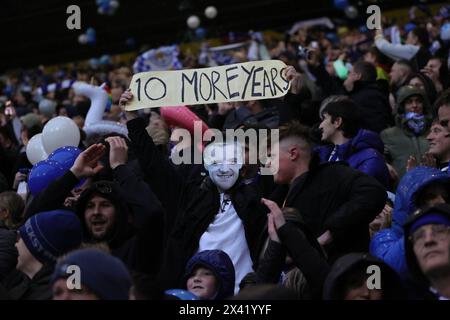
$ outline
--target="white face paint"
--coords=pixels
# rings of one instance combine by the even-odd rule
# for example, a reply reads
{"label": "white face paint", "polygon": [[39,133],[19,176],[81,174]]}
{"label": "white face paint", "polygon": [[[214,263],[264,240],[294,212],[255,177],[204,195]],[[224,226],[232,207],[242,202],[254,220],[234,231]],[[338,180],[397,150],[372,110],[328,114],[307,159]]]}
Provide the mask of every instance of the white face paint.
{"label": "white face paint", "polygon": [[214,143],[206,146],[204,153],[204,164],[209,173],[209,176],[221,192],[228,190],[235,184],[239,176],[239,171],[244,163],[243,150],[239,144],[230,144]]}

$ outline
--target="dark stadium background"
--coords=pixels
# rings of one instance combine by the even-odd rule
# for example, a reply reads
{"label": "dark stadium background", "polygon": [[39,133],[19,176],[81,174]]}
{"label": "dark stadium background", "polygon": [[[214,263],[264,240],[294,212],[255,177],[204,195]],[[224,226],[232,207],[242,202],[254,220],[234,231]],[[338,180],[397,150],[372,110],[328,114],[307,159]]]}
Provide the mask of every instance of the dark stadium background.
{"label": "dark stadium background", "polygon": [[[302,19],[324,16],[345,18],[343,13],[335,9],[332,0],[313,0],[309,1],[291,0],[155,0],[148,1],[126,0],[120,1],[120,8],[114,16],[102,16],[98,14],[95,0],[42,0],[38,1],[28,0],[1,0],[0,5],[0,28],[2,42],[0,52],[0,70],[18,67],[34,67],[40,64],[52,64],[83,59],[104,54],[112,54],[135,50],[145,44],[151,46],[176,43],[188,38],[186,20],[189,15],[196,14],[202,19],[202,26],[212,35],[222,35],[230,31],[246,31],[250,29],[259,30],[270,28],[286,30],[295,22]],[[360,14],[364,14],[363,10],[371,3],[381,4],[382,10],[408,6],[421,1],[383,0],[350,1],[350,3],[361,8]],[[72,4],[80,5],[82,15],[81,20],[83,30],[67,30],[66,25],[67,14],[65,9]],[[83,46],[78,43],[78,36],[89,27],[93,27],[97,34],[97,42],[95,46]],[[203,10],[210,5],[216,6],[219,12],[215,20],[207,20],[203,15]],[[134,38],[136,45],[131,47],[124,44],[130,37]],[[444,1],[427,1],[431,2],[446,2]]]}

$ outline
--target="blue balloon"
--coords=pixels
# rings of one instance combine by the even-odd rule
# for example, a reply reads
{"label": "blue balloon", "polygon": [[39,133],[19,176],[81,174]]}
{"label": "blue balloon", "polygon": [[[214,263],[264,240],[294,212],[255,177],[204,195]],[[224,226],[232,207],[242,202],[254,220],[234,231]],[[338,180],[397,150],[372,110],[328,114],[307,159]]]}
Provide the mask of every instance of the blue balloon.
{"label": "blue balloon", "polygon": [[110,9],[111,8],[109,3],[105,3],[103,4],[99,7],[103,10],[101,11],[108,12]]}
{"label": "blue balloon", "polygon": [[96,31],[95,33],[95,29],[90,27],[90,29],[89,27],[86,31],[86,35],[94,35],[95,37]]}
{"label": "blue balloon", "polygon": [[99,61],[101,65],[107,65],[111,63],[111,58],[110,56],[105,54],[106,55],[101,56]]}
{"label": "blue balloon", "polygon": [[[66,173],[72,167],[75,161],[78,156],[82,151],[79,148],[71,146],[65,146],[67,147],[62,147],[57,149],[52,153],[49,155],[48,160],[56,161],[57,162],[62,166]],[[84,184],[85,180],[87,179],[81,179],[79,183],[74,187],[77,188]]]}
{"label": "blue balloon", "polygon": [[342,10],[343,10],[349,5],[348,0],[334,0],[334,5],[337,9]]}
{"label": "blue balloon", "polygon": [[52,160],[45,160],[35,164],[32,169],[29,176],[28,180],[28,184],[30,191],[33,196],[37,195],[48,186],[51,182],[60,177],[67,171],[57,162]]}
{"label": "blue balloon", "polygon": [[197,39],[201,40],[205,38],[206,34],[206,30],[204,28],[198,27],[200,28],[195,29],[195,34],[197,38]]}
{"label": "blue balloon", "polygon": [[90,34],[92,35],[87,35],[87,43],[90,45],[94,45],[96,42],[96,38],[95,34]]}
{"label": "blue balloon", "polygon": [[98,59],[96,58],[91,58],[89,61],[90,66],[94,69],[97,69],[99,67],[100,63]]}
{"label": "blue balloon", "polygon": [[180,289],[169,289],[171,290],[166,290],[165,293],[166,295],[170,295],[175,297],[181,300],[200,300],[197,296],[190,292],[186,290]]}
{"label": "blue balloon", "polygon": [[408,33],[413,30],[417,28],[417,25],[413,23],[407,23],[404,27],[405,32]]}
{"label": "blue balloon", "polygon": [[52,160],[58,162],[66,171],[70,169],[74,163],[76,159],[81,152],[81,150],[76,147],[70,146],[65,146],[67,147],[62,147],[57,149],[49,155],[48,160]]}

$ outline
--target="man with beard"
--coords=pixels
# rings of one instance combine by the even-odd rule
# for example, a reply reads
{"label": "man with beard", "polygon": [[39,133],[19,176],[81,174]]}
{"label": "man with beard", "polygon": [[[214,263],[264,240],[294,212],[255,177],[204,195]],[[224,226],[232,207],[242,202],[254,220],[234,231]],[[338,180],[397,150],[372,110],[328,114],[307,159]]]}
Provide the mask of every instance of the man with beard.
{"label": "man with beard", "polygon": [[[119,137],[110,137],[105,140],[110,145],[109,162],[116,182],[104,180],[94,182],[80,193],[75,205],[71,209],[75,211],[82,223],[83,229],[83,241],[90,243],[106,243],[112,254],[122,260],[129,269],[146,273],[155,273],[159,267],[162,253],[161,241],[162,237],[162,214],[159,202],[154,196],[148,186],[131,169],[127,164],[128,160],[128,148],[124,139]],[[33,200],[27,213],[30,216],[46,208],[50,210],[63,207],[68,197],[72,196],[71,192],[80,181],[87,178],[95,177],[103,168],[99,161],[105,153],[105,146],[101,144],[94,144],[78,156],[70,170],[62,177],[54,181]]]}

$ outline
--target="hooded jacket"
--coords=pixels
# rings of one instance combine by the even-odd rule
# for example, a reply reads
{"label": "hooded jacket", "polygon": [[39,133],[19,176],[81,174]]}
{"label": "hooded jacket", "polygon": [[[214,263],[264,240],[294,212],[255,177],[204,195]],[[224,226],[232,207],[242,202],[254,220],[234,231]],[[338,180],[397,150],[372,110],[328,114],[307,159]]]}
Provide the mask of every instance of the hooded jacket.
{"label": "hooded jacket", "polygon": [[[117,182],[107,181],[98,181],[83,192],[77,202],[76,213],[82,222],[84,233],[85,241],[90,242],[96,242],[92,238],[88,231],[84,214],[88,202],[93,196],[98,195],[111,201],[114,205],[116,214],[115,217],[114,228],[106,238],[102,240],[107,242],[112,254],[120,259],[132,270],[154,273],[159,267],[162,254],[162,238],[163,214],[161,210],[160,203],[149,189],[144,182],[143,185],[146,189],[136,188],[127,191],[127,196]],[[148,206],[139,210],[147,209],[146,216],[140,215],[135,211],[140,209],[136,207],[133,209],[133,196],[138,198],[145,197]],[[124,165],[121,169],[127,169]]]}
{"label": "hooded jacket", "polygon": [[230,297],[234,295],[235,277],[235,270],[232,262],[229,256],[223,250],[206,250],[197,253],[187,263],[184,276],[184,283],[186,284],[188,279],[196,268],[201,266],[213,272],[219,284],[219,287],[213,300],[221,300]]}
{"label": "hooded jacket", "polygon": [[84,241],[91,242],[93,241],[87,227],[84,213],[89,200],[97,195],[110,201],[114,205],[116,214],[115,217],[114,229],[110,233],[105,240],[115,256],[114,251],[118,250],[123,243],[133,235],[131,228],[128,222],[128,218],[130,215],[128,207],[123,199],[123,196],[118,184],[110,181],[97,181],[92,186],[85,190],[83,192],[77,202],[76,209],[76,213],[82,223],[84,236]]}
{"label": "hooded jacket", "polygon": [[405,113],[404,104],[408,98],[412,97],[413,96],[420,96],[423,100],[423,114],[427,114],[431,113],[431,109],[427,94],[421,89],[416,87],[407,85],[400,88],[397,93],[397,102],[398,106],[397,111],[400,115]]}
{"label": "hooded jacket", "polygon": [[406,120],[399,117],[397,117],[397,126],[389,128],[381,132],[380,136],[385,145],[385,153],[388,158],[392,159],[392,165],[397,172],[400,178],[405,174],[406,170],[407,162],[410,156],[413,156],[417,159],[421,159],[422,157],[429,148],[429,143],[426,137],[427,133],[426,131],[419,136],[414,135],[406,126]]}
{"label": "hooded jacket", "polygon": [[[404,86],[399,89],[397,98],[398,108],[397,110],[398,114],[396,118],[396,126],[387,129],[381,132],[380,136],[385,145],[385,152],[388,157],[392,159],[392,164],[400,178],[405,174],[407,162],[410,156],[414,156],[416,159],[420,159],[429,148],[429,144],[426,138],[428,129],[430,122],[429,116],[431,111],[426,94],[421,90],[417,88],[409,86]],[[423,113],[425,117],[425,127],[423,132],[419,135],[414,134],[411,129],[407,126],[407,121],[404,117],[405,112],[404,105],[407,99],[416,95],[422,96],[423,102]]]}
{"label": "hooded jacket", "polygon": [[48,187],[36,196],[27,208],[26,213],[27,218],[39,212],[63,208],[76,211],[82,223],[85,241],[92,242],[87,231],[84,215],[84,209],[91,196],[96,193],[110,200],[118,210],[118,215],[115,225],[115,229],[107,241],[113,255],[119,258],[132,270],[147,273],[156,273],[159,268],[162,257],[163,217],[162,209],[158,200],[151,191],[147,184],[139,178],[138,174],[128,164],[119,166],[112,171],[117,182],[105,181],[99,181],[82,193],[75,208],[64,208],[64,199],[70,195],[71,190],[80,182],[70,170],[61,177],[50,183]]}
{"label": "hooded jacket", "polygon": [[384,229],[374,235],[370,244],[370,253],[376,257],[380,258],[392,268],[403,278],[407,277],[408,271],[405,256],[403,232],[403,226],[408,219],[417,208],[415,202],[418,192],[431,183],[437,181],[450,182],[450,176],[443,172],[435,168],[425,167],[417,167],[405,174],[400,183],[397,189],[393,212],[393,224],[391,228]]}
{"label": "hooded jacket", "polygon": [[404,298],[405,293],[398,276],[391,268],[382,261],[365,253],[351,253],[341,257],[335,262],[330,271],[325,282],[323,296],[324,300],[344,300],[345,289],[348,289],[348,284],[343,283],[347,275],[357,270],[362,270],[366,271],[370,265],[375,265],[380,267],[381,275],[381,287],[383,294],[383,300],[394,300]]}
{"label": "hooded jacket", "polygon": [[[344,144],[336,146],[338,159],[342,161],[346,161],[350,166],[363,172],[377,179],[382,184],[387,187],[389,184],[389,174],[383,155],[384,149],[384,145],[377,133],[368,130],[360,129],[355,137],[354,137]],[[316,148],[316,150],[319,154],[321,162],[328,162],[330,155],[334,148],[333,146],[328,145]]]}

